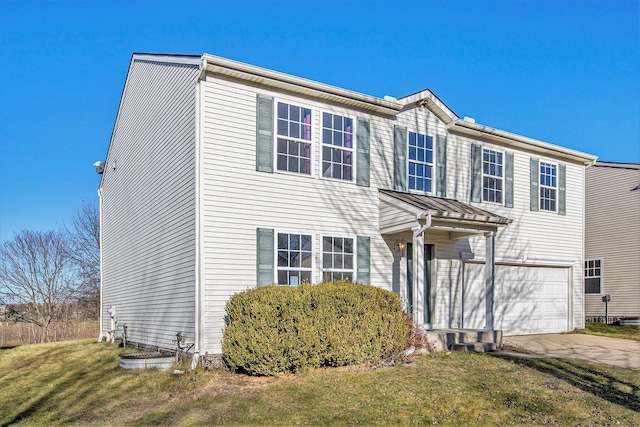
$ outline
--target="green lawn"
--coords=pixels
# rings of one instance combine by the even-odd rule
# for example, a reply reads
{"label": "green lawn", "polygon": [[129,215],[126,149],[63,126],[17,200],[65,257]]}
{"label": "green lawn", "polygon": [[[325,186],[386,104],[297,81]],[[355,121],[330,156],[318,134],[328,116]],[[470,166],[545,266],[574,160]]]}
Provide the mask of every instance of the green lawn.
{"label": "green lawn", "polygon": [[449,425],[535,425],[548,424],[571,425],[640,425],[640,375],[635,371],[607,367],[574,360],[508,358],[498,354],[446,353],[424,356],[409,364],[377,369],[366,366],[308,371],[302,374],[271,377],[251,377],[223,372],[198,371],[194,374],[175,375],[166,371],[123,371],[118,366],[118,355],[122,350],[108,344],[86,340],[20,347],[0,352],[0,425],[15,423],[29,425],[74,424],[97,425],[164,425],[187,424],[214,425],[289,425],[293,424],[380,425],[440,424]]}
{"label": "green lawn", "polygon": [[609,325],[602,323],[586,323],[585,329],[576,329],[575,333],[603,336],[615,338],[629,339],[633,340],[640,341],[640,328],[636,326],[625,326]]}

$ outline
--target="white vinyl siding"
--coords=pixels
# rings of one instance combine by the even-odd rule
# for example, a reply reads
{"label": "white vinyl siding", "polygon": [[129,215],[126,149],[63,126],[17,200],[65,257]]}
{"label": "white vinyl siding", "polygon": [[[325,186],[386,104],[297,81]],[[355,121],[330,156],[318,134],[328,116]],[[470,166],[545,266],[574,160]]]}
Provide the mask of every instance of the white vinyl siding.
{"label": "white vinyl siding", "polygon": [[[392,123],[384,117],[370,116],[344,108],[339,108],[317,101],[302,100],[291,97],[283,98],[279,93],[261,88],[256,89],[230,79],[218,78],[208,75],[204,88],[203,99],[204,105],[202,134],[203,178],[201,199],[202,213],[204,312],[205,343],[203,348],[210,353],[220,352],[226,300],[233,294],[256,286],[256,228],[267,228],[286,233],[294,232],[311,235],[313,240],[313,284],[322,281],[322,236],[371,236],[371,258],[386,265],[393,265],[393,254],[378,231],[378,187],[385,187],[389,178],[384,171],[389,170],[384,157],[371,154],[370,187],[350,185],[341,180],[323,178],[320,173],[308,175],[292,173],[266,173],[255,171],[256,151],[256,93],[272,97],[276,100],[312,109],[312,129],[321,129],[321,115],[315,111],[328,111],[344,117],[359,117],[370,121],[371,141],[393,147]],[[371,283],[392,290],[392,269],[373,268],[372,262]],[[311,167],[315,170],[321,164],[321,144],[317,143],[319,136],[312,137],[312,157],[317,164]]]}
{"label": "white vinyl siding", "polygon": [[198,73],[197,66],[137,60],[131,66],[112,139],[102,180],[102,277],[103,299],[102,303],[103,333],[110,328],[109,306],[115,306],[119,326],[127,325],[127,333],[129,341],[167,348],[174,348],[175,333],[180,330],[187,341],[194,342],[195,338],[195,137],[195,79]]}

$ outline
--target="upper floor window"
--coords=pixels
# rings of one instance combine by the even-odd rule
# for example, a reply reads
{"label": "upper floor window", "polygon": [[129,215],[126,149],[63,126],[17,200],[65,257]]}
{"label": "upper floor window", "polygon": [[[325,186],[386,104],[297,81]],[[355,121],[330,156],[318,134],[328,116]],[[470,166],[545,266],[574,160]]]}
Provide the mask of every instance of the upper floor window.
{"label": "upper floor window", "polygon": [[484,148],[483,151],[482,174],[483,178],[483,201],[499,203],[503,203],[503,154],[504,153]]}
{"label": "upper floor window", "polygon": [[432,192],[433,162],[434,151],[433,146],[433,137],[413,132],[408,132],[408,186],[409,190],[415,190],[427,193]]}
{"label": "upper floor window", "polygon": [[322,271],[323,269],[323,281],[327,282],[337,280],[352,281],[354,272],[354,251],[353,238],[334,237],[326,236],[323,239],[322,251],[323,261]]}
{"label": "upper floor window", "polygon": [[324,112],[322,116],[322,173],[323,177],[334,178],[352,181],[353,159],[353,119]]}
{"label": "upper floor window", "polygon": [[303,282],[311,282],[312,270],[312,235],[303,234],[277,233],[277,283],[283,285],[297,285]]}
{"label": "upper floor window", "polygon": [[602,265],[602,261],[599,259],[593,259],[589,260],[585,260],[585,294],[601,294]]}
{"label": "upper floor window", "polygon": [[311,174],[311,141],[312,137],[311,114],[311,109],[279,102],[278,101],[277,114],[277,170],[307,174]]}
{"label": "upper floor window", "polygon": [[540,173],[539,178],[540,190],[539,188],[540,196],[540,210],[546,210],[555,212],[557,210],[556,206],[557,190],[557,165],[550,163],[540,161],[539,169]]}

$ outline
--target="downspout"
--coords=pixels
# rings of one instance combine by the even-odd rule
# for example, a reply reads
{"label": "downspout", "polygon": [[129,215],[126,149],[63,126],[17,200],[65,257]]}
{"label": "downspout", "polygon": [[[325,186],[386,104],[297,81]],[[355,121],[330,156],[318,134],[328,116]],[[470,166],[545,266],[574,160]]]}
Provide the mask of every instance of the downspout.
{"label": "downspout", "polygon": [[102,240],[103,221],[102,204],[102,189],[101,187],[97,190],[99,201],[99,241],[100,263],[100,284],[99,325],[99,333],[98,342],[102,342],[103,338],[103,284],[103,263]]}
{"label": "downspout", "polygon": [[[420,309],[418,291],[424,288],[424,274],[419,274],[424,272],[424,233],[432,224],[432,219],[431,214],[426,215],[423,211],[417,215],[416,218],[419,221],[426,218],[425,224],[414,228],[412,228],[413,234],[412,242],[413,246],[412,256],[413,258],[413,299],[412,303],[414,318],[414,322],[418,323],[416,320],[424,318],[423,307]],[[424,294],[422,300],[424,301]]]}
{"label": "downspout", "polygon": [[201,93],[202,87],[201,83],[206,73],[207,62],[205,58],[202,59],[200,72],[195,82],[195,129],[195,195],[195,338],[194,352],[189,370],[194,370],[197,366],[199,362],[203,344],[202,329],[203,331],[202,322],[203,315],[202,304],[203,297],[202,274],[202,249],[203,241],[201,237],[201,207],[200,203],[201,189],[202,160],[201,151],[201,121],[201,115],[203,110],[201,106],[202,98]]}

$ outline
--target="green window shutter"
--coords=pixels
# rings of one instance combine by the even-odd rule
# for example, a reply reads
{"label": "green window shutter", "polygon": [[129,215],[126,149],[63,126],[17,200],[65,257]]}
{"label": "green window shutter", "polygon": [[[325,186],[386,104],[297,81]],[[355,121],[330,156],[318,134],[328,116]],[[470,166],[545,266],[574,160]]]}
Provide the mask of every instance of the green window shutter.
{"label": "green window shutter", "polygon": [[264,172],[273,172],[274,142],[274,102],[272,97],[257,94],[256,134],[256,170]]}
{"label": "green window shutter", "polygon": [[559,165],[558,172],[558,215],[566,215],[566,165]]}
{"label": "green window shutter", "polygon": [[257,228],[257,286],[264,286],[274,284],[274,271],[275,267],[274,262],[275,255],[274,252],[275,248],[274,235],[274,229]]}
{"label": "green window shutter", "polygon": [[530,189],[530,211],[539,211],[539,160],[535,158],[530,158],[530,182],[531,180]]}
{"label": "green window shutter", "polygon": [[366,236],[357,236],[357,267],[356,278],[358,283],[370,285],[370,237]]}
{"label": "green window shutter", "polygon": [[505,152],[505,189],[504,194],[505,206],[509,208],[513,208],[514,204],[514,154],[510,152]]}
{"label": "green window shutter", "polygon": [[358,118],[357,121],[356,147],[357,151],[356,169],[356,185],[368,187],[370,184],[370,124],[368,120]]}
{"label": "green window shutter", "polygon": [[442,197],[446,197],[446,160],[447,140],[447,136],[437,135],[436,138],[436,195]]}
{"label": "green window shutter", "polygon": [[407,191],[407,128],[395,125],[394,128],[394,189],[398,191]]}
{"label": "green window shutter", "polygon": [[477,144],[471,144],[471,202],[482,202],[482,146]]}

